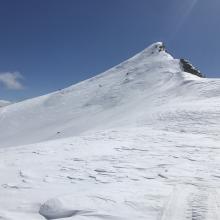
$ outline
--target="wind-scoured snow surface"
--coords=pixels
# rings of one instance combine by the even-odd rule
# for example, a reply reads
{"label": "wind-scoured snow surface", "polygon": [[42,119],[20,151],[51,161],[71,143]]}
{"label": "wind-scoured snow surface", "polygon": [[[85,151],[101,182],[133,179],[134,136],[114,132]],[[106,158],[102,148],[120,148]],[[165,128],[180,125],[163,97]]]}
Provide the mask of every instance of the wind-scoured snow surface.
{"label": "wind-scoured snow surface", "polygon": [[183,72],[179,60],[175,59],[163,50],[162,43],[155,43],[134,57],[111,69],[97,76],[65,89],[43,96],[0,108],[0,219],[9,220],[71,219],[76,220],[180,220],[220,220],[220,84],[220,79],[205,79]]}

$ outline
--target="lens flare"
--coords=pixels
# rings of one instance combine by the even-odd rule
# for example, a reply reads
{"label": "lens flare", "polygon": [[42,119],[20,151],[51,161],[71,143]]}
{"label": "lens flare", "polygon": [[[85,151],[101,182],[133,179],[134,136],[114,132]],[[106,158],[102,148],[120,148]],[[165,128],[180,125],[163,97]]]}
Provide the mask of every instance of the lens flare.
{"label": "lens flare", "polygon": [[172,35],[170,40],[171,40],[178,34],[179,30],[181,30],[182,27],[189,17],[193,10],[195,6],[198,2],[198,0],[191,0],[186,11],[184,11],[184,13],[177,25],[177,26],[174,31]]}
{"label": "lens flare", "polygon": [[193,10],[198,1],[199,0],[192,0],[190,5],[189,6],[182,19],[179,24],[179,27],[181,27],[185,22]]}

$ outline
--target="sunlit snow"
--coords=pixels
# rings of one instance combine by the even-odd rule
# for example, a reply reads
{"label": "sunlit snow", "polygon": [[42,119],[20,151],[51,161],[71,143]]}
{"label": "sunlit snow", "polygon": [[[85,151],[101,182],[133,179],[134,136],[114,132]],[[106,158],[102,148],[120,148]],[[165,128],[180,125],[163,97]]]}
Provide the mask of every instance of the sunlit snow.
{"label": "sunlit snow", "polygon": [[161,49],[162,43],[155,43],[132,58],[97,76],[65,89],[40,97],[13,104],[0,108],[0,219],[9,220],[70,219],[77,220],[140,220],[215,220],[220,219],[220,146],[220,80],[200,78],[182,71],[179,61]]}

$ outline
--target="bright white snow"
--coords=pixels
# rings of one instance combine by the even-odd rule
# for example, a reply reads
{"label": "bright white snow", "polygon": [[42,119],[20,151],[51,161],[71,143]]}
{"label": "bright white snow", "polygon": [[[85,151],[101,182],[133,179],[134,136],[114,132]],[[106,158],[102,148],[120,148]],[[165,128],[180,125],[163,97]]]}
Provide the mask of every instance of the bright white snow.
{"label": "bright white snow", "polygon": [[220,205],[219,191],[220,179],[220,134],[220,79],[203,79],[181,71],[179,62],[164,51],[159,51],[160,43],[156,43],[134,57],[100,75],[60,91],[40,97],[0,108],[0,219],[9,220],[70,219],[78,220],[95,219],[115,219],[132,220],[136,219],[161,220],[184,220],[188,219],[199,220],[215,220],[220,219],[219,209]]}

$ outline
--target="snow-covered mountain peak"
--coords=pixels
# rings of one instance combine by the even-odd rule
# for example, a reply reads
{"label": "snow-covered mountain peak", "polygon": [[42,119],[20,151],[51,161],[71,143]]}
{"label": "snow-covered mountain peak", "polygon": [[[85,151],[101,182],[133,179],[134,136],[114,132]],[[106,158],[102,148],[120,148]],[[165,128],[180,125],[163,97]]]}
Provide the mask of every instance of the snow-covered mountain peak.
{"label": "snow-covered mountain peak", "polygon": [[140,55],[138,56],[152,57],[165,58],[165,57],[169,59],[173,59],[173,57],[168,53],[167,53],[165,45],[163,42],[158,42],[154,43],[149,46],[137,55]]}
{"label": "snow-covered mountain peak", "polygon": [[172,58],[166,51],[162,43],[156,43],[128,60],[90,79],[56,92],[0,108],[0,220],[51,220],[55,219],[82,220],[159,220],[184,220],[188,219],[219,220],[220,216],[219,208],[220,200],[220,158],[219,154],[220,138],[220,79],[211,79],[203,78],[193,75],[197,70],[187,61]]}
{"label": "snow-covered mountain peak", "polygon": [[118,74],[118,73],[120,69],[120,72],[124,70],[126,72],[131,72],[135,69],[141,69],[142,72],[149,72],[149,70],[156,67],[161,68],[165,68],[163,67],[170,69],[171,66],[173,70],[174,68],[175,70],[173,71],[177,72],[181,71],[181,67],[179,61],[180,60],[175,59],[168,53],[167,52],[163,43],[162,42],[158,42],[152,44],[148,47],[142,51],[132,57],[107,71],[102,74],[101,75],[101,76],[115,72]]}
{"label": "snow-covered mountain peak", "polygon": [[164,51],[165,51],[165,46],[163,42],[158,42],[154,43],[147,47],[145,50],[147,53],[147,51],[151,54],[158,53]]}
{"label": "snow-covered mountain peak", "polygon": [[[174,111],[178,106],[190,103],[220,94],[219,81],[207,80],[202,79],[189,73],[184,72],[180,64],[180,60],[174,58],[169,54],[166,51],[163,43],[159,42],[151,45],[147,48],[133,57],[99,75],[59,91],[46,95],[4,107],[0,111],[0,136],[1,146],[8,146],[33,143],[41,141],[73,136],[92,131],[122,127],[132,127],[146,125],[152,125],[163,128],[168,125],[160,122],[171,116],[164,113],[165,109]],[[182,125],[178,125],[178,121],[170,121],[176,125],[170,126],[170,129],[180,129]]]}

